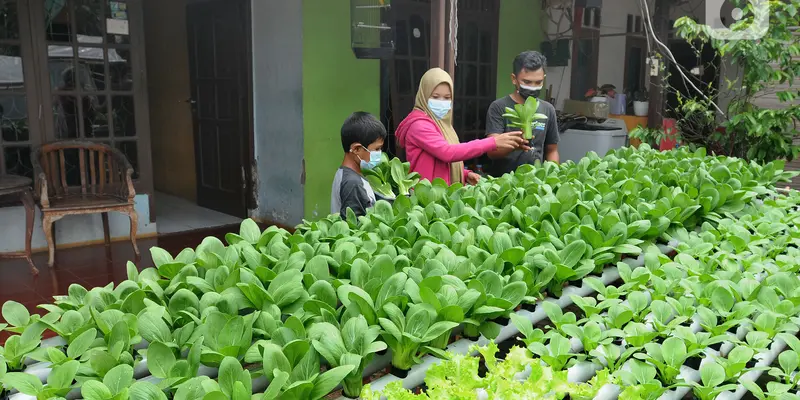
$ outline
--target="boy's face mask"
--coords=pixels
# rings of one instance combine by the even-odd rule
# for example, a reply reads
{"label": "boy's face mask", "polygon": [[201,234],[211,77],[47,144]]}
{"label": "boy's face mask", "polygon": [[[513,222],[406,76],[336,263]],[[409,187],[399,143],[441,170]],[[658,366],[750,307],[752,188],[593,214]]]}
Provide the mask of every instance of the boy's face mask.
{"label": "boy's face mask", "polygon": [[362,146],[365,150],[369,152],[369,158],[368,162],[363,159],[356,153],[354,153],[359,160],[361,169],[373,169],[379,165],[381,161],[382,155],[381,150],[371,151],[366,147]]}

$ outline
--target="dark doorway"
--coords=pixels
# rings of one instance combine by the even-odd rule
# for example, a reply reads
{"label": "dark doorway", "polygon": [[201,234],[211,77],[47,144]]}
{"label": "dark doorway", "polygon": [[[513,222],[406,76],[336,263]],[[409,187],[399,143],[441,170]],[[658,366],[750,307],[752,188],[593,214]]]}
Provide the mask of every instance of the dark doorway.
{"label": "dark doorway", "polygon": [[599,58],[599,40],[598,31],[589,29],[584,29],[579,40],[577,39],[574,47],[573,64],[571,71],[572,80],[570,94],[570,98],[574,100],[585,100],[585,96],[588,90],[597,87],[597,81]]}
{"label": "dark doorway", "polygon": [[[499,16],[499,0],[460,2],[458,6],[459,30],[455,78],[454,115],[453,124],[462,142],[482,138],[485,132],[485,117],[489,104],[496,99],[497,43]],[[390,109],[383,114],[388,115],[392,133],[397,126],[412,110],[421,77],[429,68],[430,52],[431,6],[429,0],[396,0],[392,2],[396,46],[395,55],[387,71],[390,76]],[[389,142],[394,142],[393,136]]]}
{"label": "dark doorway", "polygon": [[626,48],[624,82],[624,91],[633,93],[642,90],[646,88],[646,78],[648,77],[646,69],[647,45],[646,39],[642,37],[634,37],[630,36],[626,38]]}
{"label": "dark doorway", "polygon": [[[703,91],[704,95],[714,99],[719,89],[719,81],[720,59],[716,52],[710,45],[701,46],[698,44],[694,45],[682,40],[672,40],[668,43],[677,63],[669,63],[669,72],[668,85],[670,90],[666,91],[666,103],[665,112],[667,117],[674,118],[682,114],[680,110],[681,102],[678,98],[703,100],[703,95],[699,94],[683,77],[681,71],[698,88]],[[697,67],[701,70],[699,75],[692,75],[692,69]],[[699,53],[696,49],[700,49]]]}
{"label": "dark doorway", "polygon": [[197,205],[239,217],[247,217],[247,194],[249,187],[249,161],[252,157],[251,142],[252,137],[249,92],[250,69],[249,64],[249,1],[210,0],[191,2],[187,5],[187,26],[188,32],[192,103],[197,177]]}

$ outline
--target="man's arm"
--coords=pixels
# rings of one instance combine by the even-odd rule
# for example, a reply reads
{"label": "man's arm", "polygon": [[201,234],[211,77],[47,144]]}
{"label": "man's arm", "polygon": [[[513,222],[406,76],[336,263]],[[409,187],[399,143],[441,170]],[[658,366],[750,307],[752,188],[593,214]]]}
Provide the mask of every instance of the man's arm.
{"label": "man's arm", "polygon": [[546,145],[545,144],[544,155],[546,161],[551,161],[556,163],[560,163],[560,158],[558,150],[558,144],[550,144]]}
{"label": "man's arm", "polygon": [[544,157],[546,161],[550,161],[560,163],[560,158],[558,150],[558,143],[560,140],[560,136],[558,130],[558,125],[557,116],[554,108],[550,106],[547,113],[548,117],[546,124],[546,133],[544,145]]}

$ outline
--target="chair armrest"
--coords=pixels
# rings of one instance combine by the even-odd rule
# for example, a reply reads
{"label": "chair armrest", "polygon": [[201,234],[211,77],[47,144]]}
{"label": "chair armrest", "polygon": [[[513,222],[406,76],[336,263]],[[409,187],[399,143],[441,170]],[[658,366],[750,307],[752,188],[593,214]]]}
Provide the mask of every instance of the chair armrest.
{"label": "chair armrest", "polygon": [[39,161],[40,151],[37,149],[32,155],[31,159],[34,175],[34,192],[37,198],[38,197],[43,208],[47,208],[50,207],[48,193],[48,179],[46,173],[42,168]]}
{"label": "chair armrest", "polygon": [[130,162],[121,151],[115,148],[111,148],[111,155],[118,167],[121,167],[125,181],[123,182],[120,189],[124,198],[125,196],[129,201],[133,201],[136,193],[134,187],[132,177],[134,170]]}

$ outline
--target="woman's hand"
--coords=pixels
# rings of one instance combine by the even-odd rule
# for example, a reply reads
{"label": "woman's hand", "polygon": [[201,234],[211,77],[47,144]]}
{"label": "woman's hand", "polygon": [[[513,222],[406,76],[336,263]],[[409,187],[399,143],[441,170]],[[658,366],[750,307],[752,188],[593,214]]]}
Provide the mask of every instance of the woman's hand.
{"label": "woman's hand", "polygon": [[515,132],[509,132],[502,134],[494,136],[497,150],[507,151],[512,150],[521,149],[525,151],[530,149],[526,142],[522,137],[522,132],[517,131]]}
{"label": "woman's hand", "polygon": [[482,176],[474,172],[469,172],[466,177],[465,179],[467,184],[471,185],[475,185],[480,181],[481,177]]}

